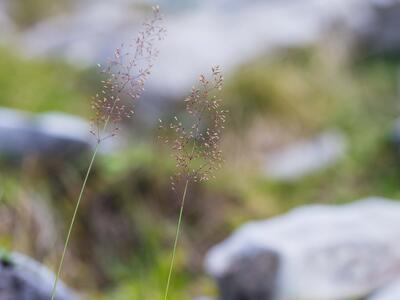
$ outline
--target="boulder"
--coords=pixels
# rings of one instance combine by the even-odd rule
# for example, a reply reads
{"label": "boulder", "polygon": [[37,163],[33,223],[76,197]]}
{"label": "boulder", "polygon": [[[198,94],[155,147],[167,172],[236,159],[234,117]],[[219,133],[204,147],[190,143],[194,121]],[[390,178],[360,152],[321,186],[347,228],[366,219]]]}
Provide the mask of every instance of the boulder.
{"label": "boulder", "polygon": [[80,118],[71,115],[55,112],[51,112],[38,115],[32,115],[21,111],[4,108],[0,108],[0,142],[0,157],[12,159],[20,159],[26,156],[36,156],[40,158],[52,159],[63,158],[73,158],[78,156],[92,147],[94,139],[90,135],[90,127],[88,123]]}
{"label": "boulder", "polygon": [[[343,300],[364,297],[400,276],[400,239],[400,203],[382,198],[373,197],[344,205],[312,205],[298,208],[284,215],[262,221],[255,221],[244,225],[224,241],[212,248],[208,253],[205,260],[205,270],[217,280],[222,300],[242,299],[251,300],[268,300],[273,299],[296,300]],[[249,281],[246,276],[251,276]]]}
{"label": "boulder", "polygon": [[395,280],[395,281],[380,289],[376,292],[370,297],[366,300],[396,300],[400,299],[400,281],[399,279]]}
{"label": "boulder", "polygon": [[346,139],[343,134],[335,131],[327,131],[307,140],[303,140],[287,146],[275,152],[267,154],[265,160],[265,173],[274,180],[290,181],[295,180],[324,169],[334,164],[345,154],[346,146]]}
{"label": "boulder", "polygon": [[277,291],[279,259],[279,255],[273,251],[264,250],[260,252],[238,258],[226,271],[223,275],[218,278],[218,284],[220,292],[220,299],[225,300],[262,299],[266,300],[271,299],[275,299],[275,294]]}
{"label": "boulder", "polygon": [[400,26],[400,2],[397,0],[376,0],[374,1],[370,0],[370,12],[369,17],[366,22],[360,24],[355,29],[356,38],[358,42],[358,48],[363,52],[367,52],[367,54],[379,55],[384,54],[400,54],[400,31],[398,30]]}
{"label": "boulder", "polygon": [[[53,285],[55,278],[54,274],[42,265],[39,263],[19,253],[13,253],[8,257],[4,257],[0,258],[0,299],[5,300],[50,300],[51,298]],[[79,298],[60,281],[57,289],[56,300],[75,300]]]}

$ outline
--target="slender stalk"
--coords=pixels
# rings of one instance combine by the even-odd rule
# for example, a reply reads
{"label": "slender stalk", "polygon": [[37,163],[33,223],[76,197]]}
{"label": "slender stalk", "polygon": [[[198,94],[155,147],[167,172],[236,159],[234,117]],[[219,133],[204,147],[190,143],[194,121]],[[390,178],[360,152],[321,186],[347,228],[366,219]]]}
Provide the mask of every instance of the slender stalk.
{"label": "slender stalk", "polygon": [[[64,246],[61,258],[58,267],[56,278],[53,287],[51,300],[54,300],[56,295],[57,287],[60,277],[64,261],[65,256],[69,243],[72,231],[78,211],[86,185],[88,179],[94,163],[96,157],[102,140],[98,138],[96,147],[94,151],[83,182],[77,202],[74,211],[68,231],[66,239],[64,243]],[[117,101],[115,101],[112,107],[111,112],[105,122],[102,130],[103,132],[106,130],[109,123],[111,114],[115,107]]]}
{"label": "slender stalk", "polygon": [[177,226],[174,244],[171,261],[170,265],[168,278],[164,296],[164,300],[167,300],[170,284],[171,279],[173,270],[176,252],[178,240],[179,240],[180,231],[182,220],[183,214],[186,195],[189,182],[189,179],[187,179],[186,182],[182,198],[179,216],[177,224]]}
{"label": "slender stalk", "polygon": [[97,143],[96,147],[94,151],[88,168],[83,182],[77,202],[75,208],[71,221],[66,239],[65,241],[63,250],[62,255],[60,260],[56,277],[53,288],[51,300],[54,300],[55,298],[57,287],[61,272],[65,256],[67,250],[73,227],[82,198],[86,185],[89,176],[94,162],[98,151],[99,149],[100,143]]}

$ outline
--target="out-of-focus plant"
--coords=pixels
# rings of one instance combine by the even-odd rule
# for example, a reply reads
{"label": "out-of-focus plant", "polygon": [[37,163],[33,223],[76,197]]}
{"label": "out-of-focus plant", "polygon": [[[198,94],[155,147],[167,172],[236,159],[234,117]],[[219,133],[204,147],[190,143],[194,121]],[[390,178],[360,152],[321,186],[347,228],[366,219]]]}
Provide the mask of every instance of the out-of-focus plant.
{"label": "out-of-focus plant", "polygon": [[9,8],[11,17],[15,21],[17,25],[23,29],[27,28],[34,25],[44,19],[60,13],[64,13],[74,5],[74,1],[70,0],[59,1],[43,0],[11,0],[13,1],[8,1],[7,5]]}
{"label": "out-of-focus plant", "polygon": [[[165,124],[160,120],[159,128],[162,130],[172,131],[170,134],[166,133],[158,136],[164,143],[170,145],[176,165],[176,172],[171,178],[172,189],[177,192],[178,182],[184,183],[178,220],[169,271],[164,296],[164,300],[168,299],[168,294],[171,280],[182,221],[186,196],[190,182],[203,182],[215,177],[215,172],[222,167],[223,160],[222,153],[219,146],[222,132],[226,118],[227,111],[222,108],[222,99],[218,98],[213,92],[221,90],[223,85],[223,77],[219,66],[212,68],[212,79],[208,80],[204,75],[200,75],[199,80],[199,88],[193,87],[190,95],[185,99],[187,118],[188,120],[180,120],[176,115],[171,123]],[[188,121],[188,126],[184,125],[185,121]]]}
{"label": "out-of-focus plant", "polygon": [[[113,57],[102,71],[106,77],[102,82],[102,90],[94,96],[92,102],[92,108],[94,112],[91,133],[95,136],[97,143],[84,178],[65,241],[63,251],[60,259],[52,293],[52,300],[54,300],[57,290],[57,286],[61,273],[64,260],[79,207],[92,167],[101,144],[106,139],[115,136],[119,129],[119,125],[122,120],[126,118],[131,118],[134,114],[135,103],[140,97],[144,89],[145,83],[152,70],[153,63],[158,54],[158,51],[155,44],[164,37],[165,31],[164,27],[160,24],[162,17],[158,7],[153,7],[153,16],[148,21],[143,23],[143,28],[139,33],[137,38],[128,45],[122,44],[115,52]],[[127,97],[131,101],[125,102],[122,100]]]}
{"label": "out-of-focus plant", "polygon": [[11,259],[8,252],[5,250],[1,248],[0,249],[0,263],[3,264],[11,263]]}

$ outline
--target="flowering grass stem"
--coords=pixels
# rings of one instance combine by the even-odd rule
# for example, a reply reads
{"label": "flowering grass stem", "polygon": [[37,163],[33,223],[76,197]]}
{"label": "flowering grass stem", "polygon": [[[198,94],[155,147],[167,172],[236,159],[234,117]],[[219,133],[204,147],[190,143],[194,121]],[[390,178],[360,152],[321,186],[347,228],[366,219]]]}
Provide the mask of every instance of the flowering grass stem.
{"label": "flowering grass stem", "polygon": [[65,242],[61,258],[58,267],[58,269],[55,281],[53,287],[51,300],[54,300],[56,295],[57,289],[57,287],[61,273],[64,261],[65,256],[68,246],[75,221],[77,214],[82,198],[86,185],[88,179],[94,163],[97,154],[99,149],[100,143],[97,143],[96,147],[94,151],[88,168],[83,182],[77,202],[74,211],[69,228]]}
{"label": "flowering grass stem", "polygon": [[164,300],[167,300],[170,284],[171,278],[172,276],[175,259],[177,246],[179,238],[182,221],[183,214],[185,201],[189,182],[188,178],[186,181],[184,190],[181,203],[180,211],[178,219],[175,238],[172,255],[169,271],[166,288],[165,291],[164,296]]}
{"label": "flowering grass stem", "polygon": [[[96,94],[92,101],[92,108],[94,111],[90,133],[96,137],[97,143],[85,176],[69,227],[53,287],[51,300],[55,300],[57,288],[70,238],[87,182],[100,146],[101,142],[116,135],[119,129],[118,125],[123,119],[132,117],[134,113],[134,101],[138,100],[144,90],[144,86],[153,66],[153,61],[157,57],[158,51],[154,46],[155,42],[161,40],[165,34],[165,29],[159,24],[162,20],[158,5],[153,8],[153,16],[143,24],[143,28],[134,42],[130,43],[127,47],[123,44],[115,51],[113,59],[111,59],[108,65],[103,71],[106,76],[105,80],[101,80],[102,88],[101,92]],[[124,104],[121,99],[125,96],[132,100],[129,104]],[[112,128],[107,128],[110,124]],[[111,132],[107,134],[107,129]]]}
{"label": "flowering grass stem", "polygon": [[[66,253],[69,243],[74,224],[76,219],[79,208],[86,186],[89,177],[102,140],[98,139],[97,143],[89,164],[78,198],[70,224],[67,235],[65,240],[62,254],[59,263],[56,276],[53,287],[51,300],[55,300],[57,290],[57,286],[60,278],[63,265]],[[104,123],[103,131],[106,130],[110,120],[110,116]],[[114,109],[115,103],[112,108]]]}

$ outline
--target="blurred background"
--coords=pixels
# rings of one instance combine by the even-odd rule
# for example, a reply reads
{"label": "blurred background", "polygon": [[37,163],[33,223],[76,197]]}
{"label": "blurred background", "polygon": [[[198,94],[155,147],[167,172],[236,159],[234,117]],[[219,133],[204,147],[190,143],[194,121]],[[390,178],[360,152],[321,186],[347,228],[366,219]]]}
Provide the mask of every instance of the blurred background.
{"label": "blurred background", "polygon": [[[245,222],[278,216],[296,208],[311,204],[340,205],[371,196],[380,196],[393,199],[400,198],[400,86],[400,2],[395,0],[128,0],[0,0],[0,247],[4,253],[21,252],[53,270],[61,252],[66,231],[94,143],[87,127],[91,114],[90,98],[99,90],[101,77],[97,65],[106,63],[120,44],[134,39],[141,24],[151,13],[151,6],[158,4],[163,12],[167,38],[159,44],[160,53],[133,121],[124,123],[120,135],[105,144],[94,166],[76,224],[62,277],[67,285],[91,299],[160,299],[164,290],[180,204],[168,181],[175,168],[169,153],[161,151],[155,140],[158,117],[169,118],[184,111],[183,101],[201,73],[208,74],[212,65],[220,65],[224,71],[225,85],[222,96],[229,111],[228,122],[222,145],[226,162],[214,181],[190,186],[183,228],[171,290],[171,300],[192,299],[201,295],[217,297],[216,283],[203,269],[204,257],[210,248],[227,237]],[[363,229],[372,220],[364,219],[355,224]],[[230,299],[261,299],[244,296]],[[327,296],[313,299],[334,299]]]}

